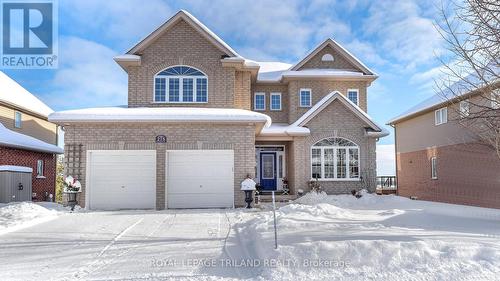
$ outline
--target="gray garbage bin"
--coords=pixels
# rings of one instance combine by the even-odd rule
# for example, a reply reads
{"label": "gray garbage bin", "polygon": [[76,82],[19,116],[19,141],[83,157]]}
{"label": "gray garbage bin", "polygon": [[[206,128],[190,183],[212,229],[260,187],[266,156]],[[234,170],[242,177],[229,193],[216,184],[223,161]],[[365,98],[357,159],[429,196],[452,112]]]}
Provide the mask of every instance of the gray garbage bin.
{"label": "gray garbage bin", "polygon": [[32,168],[28,167],[18,166],[4,166],[0,166],[0,203],[5,203],[23,201],[32,201]]}

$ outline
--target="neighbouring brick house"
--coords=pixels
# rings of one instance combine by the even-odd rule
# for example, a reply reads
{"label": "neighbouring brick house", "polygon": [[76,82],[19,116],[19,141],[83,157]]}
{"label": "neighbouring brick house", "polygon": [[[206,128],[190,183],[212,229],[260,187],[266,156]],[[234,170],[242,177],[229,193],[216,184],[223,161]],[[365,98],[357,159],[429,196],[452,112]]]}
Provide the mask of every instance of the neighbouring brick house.
{"label": "neighbouring brick house", "polygon": [[[478,110],[475,106],[500,111],[500,94],[497,89],[491,93],[491,98],[484,99],[478,92],[466,92],[448,97],[445,93],[437,94],[410,109],[389,121],[395,130],[396,163],[398,191],[398,195],[426,200],[485,207],[500,208],[500,160],[492,147],[486,144],[471,130],[465,126],[468,116]],[[459,89],[461,80],[451,87]]]}
{"label": "neighbouring brick house", "polygon": [[367,88],[378,76],[332,39],[325,41],[294,65],[275,62],[257,62],[244,58],[186,11],[180,11],[123,55],[115,57],[115,61],[128,73],[128,105],[124,107],[96,108],[57,112],[50,115],[49,120],[65,127],[66,173],[82,180],[83,191],[79,198],[80,204],[92,209],[229,207],[242,206],[244,197],[239,184],[248,175],[254,177],[264,190],[288,191],[295,195],[300,188],[307,191],[310,180],[317,179],[328,194],[345,193],[353,189],[375,189],[376,167],[375,147],[377,139],[389,134],[367,115]]}
{"label": "neighbouring brick house", "polygon": [[18,166],[31,168],[32,172],[32,184],[33,200],[44,201],[49,199],[47,195],[55,195],[56,161],[57,154],[63,154],[63,149],[57,146],[57,125],[52,123],[47,120],[49,114],[53,112],[49,107],[17,83],[2,72],[0,74],[0,169],[4,170],[8,170],[10,166]]}

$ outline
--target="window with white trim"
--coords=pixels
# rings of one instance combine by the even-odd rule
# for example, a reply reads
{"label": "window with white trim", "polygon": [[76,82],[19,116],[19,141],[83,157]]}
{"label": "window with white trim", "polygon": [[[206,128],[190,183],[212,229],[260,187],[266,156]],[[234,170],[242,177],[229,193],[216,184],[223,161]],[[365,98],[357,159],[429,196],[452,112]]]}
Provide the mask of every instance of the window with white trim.
{"label": "window with white trim", "polygon": [[497,89],[491,92],[491,108],[494,109],[500,109],[500,89]]}
{"label": "window with white trim", "polygon": [[312,94],[311,89],[300,89],[299,94],[299,106],[302,107],[311,107],[312,101]]}
{"label": "window with white trim", "polygon": [[321,180],[354,180],[359,179],[360,170],[359,163],[359,146],[349,140],[341,138],[327,138],[318,142],[311,147],[311,178]]}
{"label": "window with white trim", "polygon": [[265,103],[266,105],[265,98],[265,93],[261,92],[256,92],[254,95],[254,110],[257,110],[262,111],[266,109]]}
{"label": "window with white trim", "polygon": [[14,120],[14,124],[15,128],[21,128],[22,124],[22,113],[17,111],[15,113]]}
{"label": "window with white trim", "polygon": [[157,74],[154,79],[154,102],[163,103],[206,103],[208,100],[208,93],[207,76],[200,71],[194,68],[186,66],[175,66],[166,69]]}
{"label": "window with white trim", "polygon": [[282,108],[281,93],[271,93],[270,96],[270,109],[274,111],[280,111]]}
{"label": "window with white trim", "polygon": [[37,163],[37,177],[44,177],[44,161],[42,160],[38,160]]}
{"label": "window with white trim", "polygon": [[435,125],[440,125],[446,123],[447,123],[447,107],[442,108],[437,110],[435,110]]}
{"label": "window with white trim", "polygon": [[464,118],[470,115],[470,103],[468,99],[462,101],[460,101],[459,106],[460,117]]}
{"label": "window with white trim", "polygon": [[347,93],[347,95],[348,99],[354,103],[354,104],[359,105],[359,90],[357,89],[349,89]]}
{"label": "window with white trim", "polygon": [[431,157],[431,178],[433,179],[437,179],[437,159],[434,155],[434,157]]}

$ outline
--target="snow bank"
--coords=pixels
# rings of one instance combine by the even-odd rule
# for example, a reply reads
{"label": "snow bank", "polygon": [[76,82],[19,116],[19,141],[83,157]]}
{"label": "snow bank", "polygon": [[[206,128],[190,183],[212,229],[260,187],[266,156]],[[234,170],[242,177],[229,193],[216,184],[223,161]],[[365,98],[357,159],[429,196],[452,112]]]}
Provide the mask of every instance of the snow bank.
{"label": "snow bank", "polygon": [[59,204],[47,202],[31,203],[33,202],[14,202],[16,203],[0,204],[0,235],[9,232],[32,226],[37,224],[49,221],[68,211],[69,209]]}
{"label": "snow bank", "polygon": [[276,266],[263,265],[255,268],[243,270],[244,277],[262,280],[495,280],[500,272],[500,210],[468,207],[463,206],[410,200],[396,196],[379,196],[366,193],[360,200],[350,195],[329,196],[324,193],[308,193],[293,204],[282,207],[277,211],[279,248],[274,251],[273,217],[271,212],[265,212],[236,224],[234,238],[240,241],[241,247],[235,249],[227,255],[237,259],[256,259],[260,261],[278,261]]}

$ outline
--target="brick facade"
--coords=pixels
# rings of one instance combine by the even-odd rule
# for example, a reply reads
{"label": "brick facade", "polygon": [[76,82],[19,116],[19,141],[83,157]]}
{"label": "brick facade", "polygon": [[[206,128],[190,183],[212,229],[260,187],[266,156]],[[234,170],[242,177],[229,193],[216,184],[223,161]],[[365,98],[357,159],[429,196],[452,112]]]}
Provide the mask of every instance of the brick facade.
{"label": "brick facade", "polygon": [[[361,80],[294,79],[290,78],[285,82],[269,84],[256,82],[254,72],[246,68],[228,64],[222,64],[221,59],[227,55],[185,21],[181,19],[164,31],[139,53],[141,60],[140,65],[126,67],[129,79],[128,107],[189,107],[234,108],[253,110],[253,92],[266,92],[266,111],[261,112],[271,117],[273,123],[293,123],[309,109],[299,107],[298,94],[300,88],[312,88],[312,104],[316,103],[331,92],[338,91],[345,95],[348,89],[358,89],[360,109],[367,111],[366,89],[369,82]],[[189,123],[177,124],[167,123],[127,122],[111,124],[105,123],[75,123],[65,124],[66,162],[66,171],[80,175],[83,191],[80,196],[80,204],[85,205],[85,186],[86,152],[90,150],[156,150],[157,154],[156,205],[157,209],[163,209],[166,201],[165,174],[165,150],[234,149],[235,158],[234,185],[236,206],[243,206],[243,194],[240,190],[240,183],[247,174],[254,175],[256,163],[255,154],[255,124],[218,124],[214,123],[206,124]],[[312,131],[309,137],[298,137],[285,141],[273,141],[265,140],[265,144],[284,144],[286,148],[286,169],[292,193],[300,188],[307,191],[307,184],[311,177],[310,164],[310,149],[313,144],[323,138],[334,137],[344,137],[358,144],[360,148],[360,168],[363,181],[355,181],[321,182],[327,193],[345,193],[352,189],[367,188],[373,192],[375,185],[375,139],[366,137],[364,133],[366,125],[348,109],[336,100],[305,125]],[[205,73],[208,79],[208,103],[153,103],[154,77],[161,70],[176,65],[184,65],[196,68]],[[351,69],[354,67],[345,59],[328,46],[302,67],[305,68],[334,68]],[[280,92],[282,97],[282,111],[273,111],[269,110],[270,92]],[[318,62],[316,58],[326,52],[334,54],[335,62]],[[169,138],[167,144],[154,144],[155,135],[165,135]],[[68,155],[77,146],[81,156]]]}
{"label": "brick facade", "polygon": [[[198,150],[202,149],[213,150],[229,149],[234,151],[235,170],[234,174],[235,206],[244,206],[244,196],[240,189],[240,184],[247,174],[254,176],[255,170],[255,125],[201,124],[120,123],[118,124],[73,124],[65,127],[65,145],[82,145],[81,159],[74,159],[69,156],[69,149],[65,149],[65,156],[67,160],[66,167],[73,165],[72,161],[78,161],[76,166],[81,168],[78,172],[81,176],[82,192],[78,201],[83,207],[85,204],[85,197],[86,179],[85,175],[86,161],[86,151],[91,150],[157,150],[156,205],[157,209],[164,209],[166,197],[165,182],[165,156],[166,150]],[[165,135],[169,138],[167,144],[155,144],[155,135]]]}
{"label": "brick facade", "polygon": [[[33,169],[32,178],[32,192],[36,194],[35,201],[47,201],[46,193],[55,195],[56,160],[56,155],[48,153],[38,152],[18,149],[0,146],[0,165],[6,165],[25,166]],[[37,178],[37,160],[44,160],[44,178]]]}
{"label": "brick facade", "polygon": [[[422,200],[426,200],[494,208],[500,208],[500,161],[493,150],[485,145],[471,143],[429,148],[418,151],[397,154],[398,195],[408,197],[414,196]],[[437,179],[431,179],[431,157],[437,157]]]}

